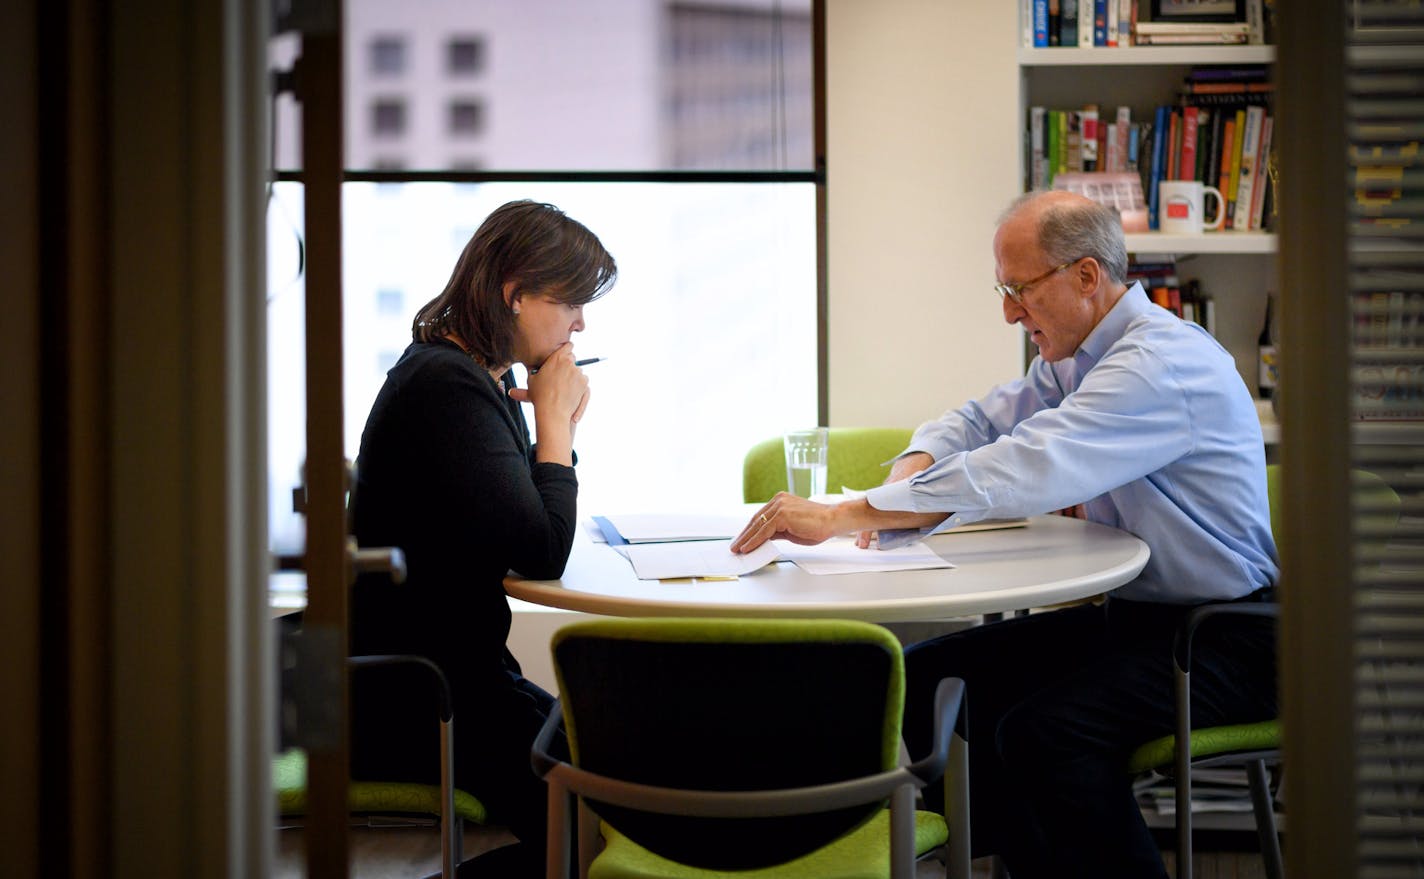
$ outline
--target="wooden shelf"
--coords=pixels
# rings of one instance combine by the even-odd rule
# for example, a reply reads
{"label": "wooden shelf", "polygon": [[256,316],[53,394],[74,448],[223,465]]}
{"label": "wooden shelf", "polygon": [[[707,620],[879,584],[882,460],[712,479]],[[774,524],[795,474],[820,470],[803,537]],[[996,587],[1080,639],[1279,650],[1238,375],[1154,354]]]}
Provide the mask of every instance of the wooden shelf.
{"label": "wooden shelf", "polygon": [[1121,48],[1019,48],[1018,53],[1018,64],[1025,67],[1072,66],[1148,66],[1226,64],[1260,64],[1273,63],[1275,59],[1275,45],[1184,45],[1180,46],[1140,46]]}
{"label": "wooden shelf", "polygon": [[1251,231],[1245,232],[1225,232],[1206,232],[1200,235],[1170,235],[1159,233],[1133,233],[1125,236],[1129,253],[1168,253],[1176,255],[1205,254],[1270,254],[1275,252],[1277,247],[1277,236],[1273,233]]}

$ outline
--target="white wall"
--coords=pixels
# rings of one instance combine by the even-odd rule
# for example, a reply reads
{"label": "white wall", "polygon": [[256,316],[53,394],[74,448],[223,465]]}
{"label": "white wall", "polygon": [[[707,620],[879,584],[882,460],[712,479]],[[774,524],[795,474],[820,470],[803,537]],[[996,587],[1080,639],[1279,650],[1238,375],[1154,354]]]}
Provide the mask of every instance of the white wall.
{"label": "white wall", "polygon": [[992,235],[995,218],[1017,191],[1018,72],[1016,3],[933,0],[827,0],[827,105],[829,380],[831,424],[913,426],[984,391],[992,384],[1023,374],[1021,331],[1004,323],[993,285]]}

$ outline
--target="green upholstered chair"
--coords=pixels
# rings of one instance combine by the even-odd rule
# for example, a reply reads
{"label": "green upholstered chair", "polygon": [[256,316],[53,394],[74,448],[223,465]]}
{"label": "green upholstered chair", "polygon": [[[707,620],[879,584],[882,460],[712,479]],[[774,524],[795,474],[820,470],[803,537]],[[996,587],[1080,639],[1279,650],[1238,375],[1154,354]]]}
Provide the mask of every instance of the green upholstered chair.
{"label": "green upholstered chair", "polygon": [[[438,666],[426,657],[413,655],[362,655],[348,657],[347,664],[352,673],[364,668],[401,666],[433,677],[438,700],[429,717],[439,722],[440,785],[391,781],[351,781],[348,786],[348,811],[354,816],[416,816],[437,819],[441,830],[441,876],[453,879],[462,860],[463,822],[488,823],[486,807],[474,796],[454,786],[454,732],[453,699],[448,680]],[[298,718],[303,706],[316,703],[321,695],[301,692],[302,682],[314,687],[313,678],[296,673],[302,651],[301,630],[304,614],[300,611],[276,618],[276,640],[279,650],[280,686],[283,705],[283,749],[275,758],[272,770],[280,817],[293,818],[307,814],[307,756],[299,747],[286,747],[286,740],[300,738]],[[347,531],[352,531],[351,515],[356,485],[356,465],[347,460]],[[397,549],[390,554],[390,573],[395,583],[402,583],[405,577],[404,555]],[[296,555],[277,555],[279,569],[302,570],[302,558]],[[301,513],[302,488],[294,492],[294,508]],[[363,553],[384,554],[385,550],[356,550],[358,560]],[[426,722],[420,718],[411,718],[412,723]]]}
{"label": "green upholstered chair", "polygon": [[[440,786],[414,783],[352,781],[348,789],[348,810],[354,815],[412,815],[439,819],[442,815]],[[307,805],[306,777],[307,763],[305,751],[299,748],[290,748],[277,755],[273,765],[274,788],[278,798],[278,814],[282,816],[306,815]],[[479,824],[486,824],[489,817],[484,806],[477,798],[462,790],[454,789],[454,814],[456,822],[470,821]]]}
{"label": "green upholstered chair", "polygon": [[[909,428],[843,428],[831,427],[828,436],[827,491],[838,492],[842,486],[863,490],[882,484],[889,471],[888,462],[905,449],[913,433]],[[776,437],[755,444],[745,455],[743,471],[743,493],[745,503],[759,503],[767,501],[777,492],[787,489],[785,459],[782,438]]]}
{"label": "green upholstered chair", "polygon": [[[1280,879],[1284,874],[1267,763],[1279,763],[1281,735],[1280,718],[1253,723],[1197,729],[1191,729],[1190,708],[1191,643],[1198,628],[1210,618],[1221,615],[1278,616],[1278,604],[1271,603],[1205,605],[1189,613],[1176,635],[1174,654],[1176,685],[1176,733],[1141,745],[1129,758],[1129,771],[1137,776],[1154,770],[1172,775],[1176,786],[1174,819],[1177,839],[1177,877],[1192,876],[1191,769],[1225,765],[1246,766],[1256,826],[1268,878]],[[1352,471],[1356,512],[1366,517],[1374,534],[1386,535],[1396,526],[1400,505],[1398,494],[1380,477],[1367,471]],[[1279,522],[1281,473],[1278,465],[1269,465],[1267,471],[1272,530],[1279,540]]]}
{"label": "green upholstered chair", "polygon": [[[886,629],[867,623],[837,620],[607,619],[574,624],[558,631],[551,646],[562,699],[534,746],[534,768],[550,784],[549,877],[566,876],[577,811],[580,876],[601,879],[737,877],[743,879],[914,877],[916,859],[948,842],[946,858],[952,875],[968,877],[967,745],[952,732],[962,702],[963,682],[947,678],[938,689],[934,753],[907,767],[898,766],[904,685],[901,646]],[[914,789],[945,777],[949,818],[914,810]],[[547,747],[563,717],[573,761],[551,757]]]}
{"label": "green upholstered chair", "polygon": [[[412,723],[439,721],[440,784],[391,781],[351,781],[348,786],[348,810],[353,816],[374,817],[428,818],[438,821],[441,832],[441,877],[454,879],[462,858],[463,822],[488,823],[487,808],[474,796],[454,786],[454,728],[453,701],[448,682],[439,667],[425,657],[409,655],[366,655],[347,657],[348,668],[355,672],[363,668],[401,666],[412,669],[416,674],[431,674],[436,685],[437,701],[427,718],[411,718]],[[300,747],[289,747],[276,756],[273,766],[273,782],[277,797],[277,815],[286,818],[300,817],[307,813],[307,755]],[[284,670],[295,668],[291,655],[299,651],[301,614],[291,614],[279,622],[284,657],[281,665]],[[283,689],[298,705],[310,698],[297,692],[300,683],[284,673]]]}

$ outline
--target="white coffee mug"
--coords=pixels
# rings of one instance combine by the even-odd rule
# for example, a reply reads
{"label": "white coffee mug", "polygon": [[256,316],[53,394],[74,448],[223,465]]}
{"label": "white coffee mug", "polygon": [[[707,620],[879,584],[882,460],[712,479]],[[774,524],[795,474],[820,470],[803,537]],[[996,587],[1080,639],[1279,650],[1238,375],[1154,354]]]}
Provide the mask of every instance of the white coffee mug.
{"label": "white coffee mug", "polygon": [[[1216,187],[1205,185],[1201,181],[1165,180],[1158,184],[1158,231],[1167,234],[1200,234],[1206,229],[1215,230],[1222,227],[1225,217],[1225,203],[1221,193]],[[1209,224],[1203,220],[1205,193],[1213,194],[1216,206],[1215,218]]]}

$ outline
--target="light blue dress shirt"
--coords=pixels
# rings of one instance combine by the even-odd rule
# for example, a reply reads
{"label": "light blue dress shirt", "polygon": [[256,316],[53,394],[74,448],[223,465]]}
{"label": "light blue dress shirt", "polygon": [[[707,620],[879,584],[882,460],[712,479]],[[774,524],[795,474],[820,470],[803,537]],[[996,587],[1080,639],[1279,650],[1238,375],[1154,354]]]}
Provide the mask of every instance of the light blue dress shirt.
{"label": "light blue dress shirt", "polygon": [[1229,353],[1198,325],[1183,321],[1150,301],[1140,284],[1133,285],[1093,329],[1073,357],[1051,364],[1036,356],[1025,377],[997,387],[983,397],[918,428],[906,450],[930,453],[936,463],[910,479],[870,489],[866,499],[878,510],[954,513],[940,528],[993,518],[1037,515],[1084,503],[1088,519],[1133,533],[1149,545],[1151,556],[1140,577],[1112,592],[1121,598],[1182,604],[1241,597],[1278,579],[1278,561],[1270,527],[1262,433],[1254,403]]}

